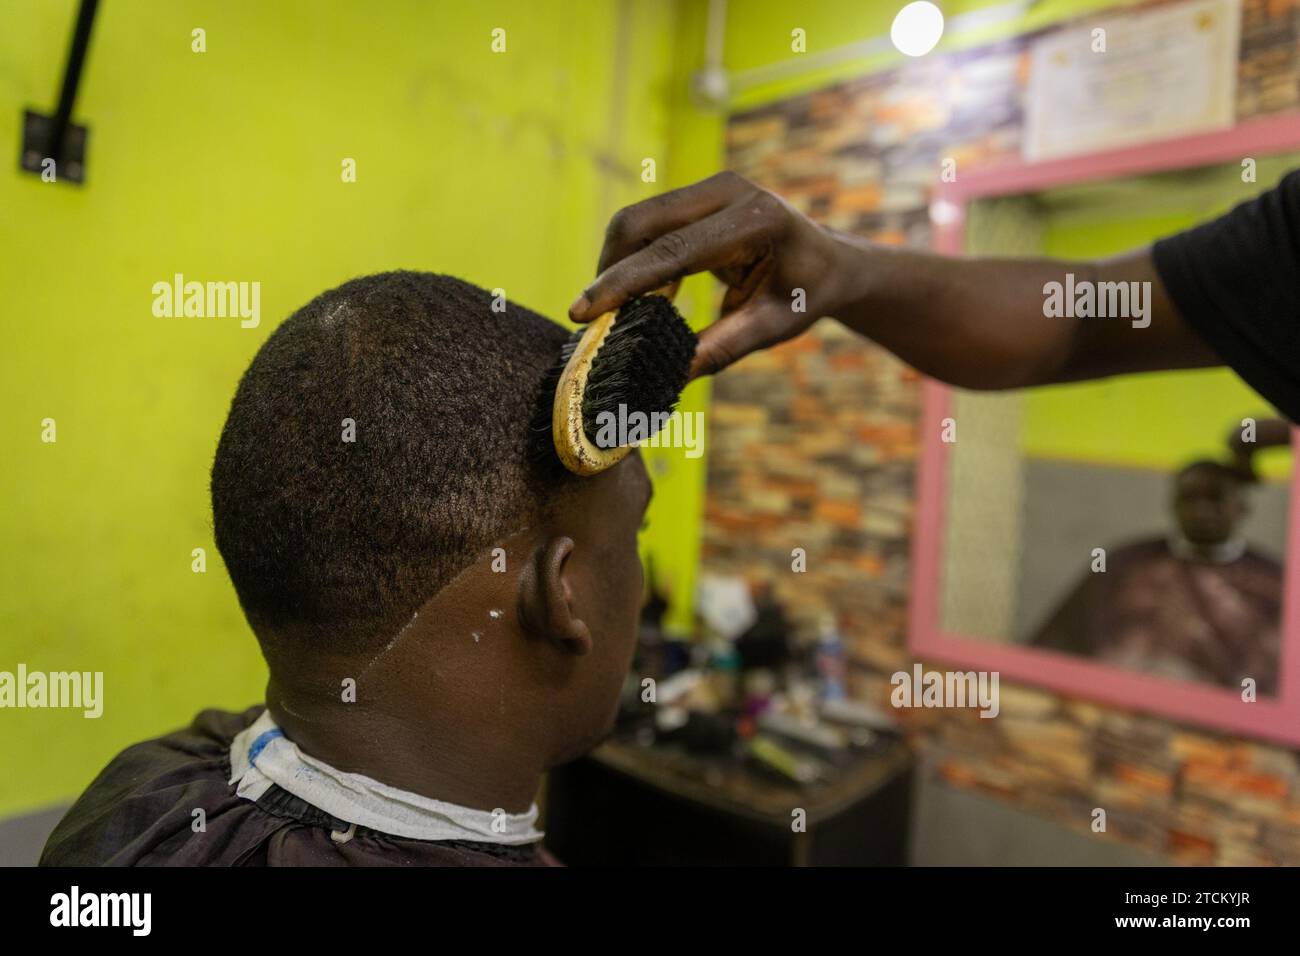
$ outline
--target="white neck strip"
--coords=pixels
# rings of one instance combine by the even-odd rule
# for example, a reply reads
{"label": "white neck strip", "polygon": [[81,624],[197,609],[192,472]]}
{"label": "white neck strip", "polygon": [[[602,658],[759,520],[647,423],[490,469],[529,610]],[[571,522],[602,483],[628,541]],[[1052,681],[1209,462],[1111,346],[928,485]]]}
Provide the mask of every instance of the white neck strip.
{"label": "white neck strip", "polygon": [[1245,539],[1240,537],[1233,537],[1214,545],[1206,546],[1195,545],[1179,532],[1173,532],[1168,539],[1168,547],[1173,555],[1183,560],[1199,561],[1214,564],[1225,564],[1233,562],[1243,556],[1247,546]]}
{"label": "white neck strip", "polygon": [[431,841],[464,840],[507,845],[520,845],[540,840],[544,835],[534,827],[539,812],[535,803],[523,814],[479,810],[441,801],[386,785],[363,775],[340,771],[307,755],[286,738],[267,710],[232,741],[230,755],[232,771],[231,784],[236,784],[238,796],[256,802],[273,784],[340,820],[394,836]]}

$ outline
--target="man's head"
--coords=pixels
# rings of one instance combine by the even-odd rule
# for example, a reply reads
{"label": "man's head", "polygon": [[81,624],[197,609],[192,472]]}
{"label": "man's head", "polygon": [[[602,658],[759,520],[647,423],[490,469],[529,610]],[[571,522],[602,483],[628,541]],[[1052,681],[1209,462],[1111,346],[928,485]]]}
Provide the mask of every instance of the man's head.
{"label": "man's head", "polygon": [[302,708],[330,705],[345,679],[357,681],[357,708],[378,707],[398,716],[426,707],[470,733],[465,713],[479,713],[486,694],[494,711],[528,698],[548,709],[530,716],[543,760],[567,756],[605,731],[633,648],[642,585],[635,538],[650,489],[638,455],[595,479],[576,479],[559,468],[536,425],[546,374],[566,338],[566,330],[529,311],[456,279],[426,273],[394,272],[354,280],[319,296],[284,322],[264,343],[238,386],[211,471],[215,537],[243,607],[271,667],[272,685]]}
{"label": "man's head", "polygon": [[1206,546],[1221,544],[1229,539],[1248,512],[1248,505],[1244,491],[1244,479],[1238,472],[1216,461],[1205,459],[1191,462],[1175,475],[1173,507],[1182,534],[1192,544]]}

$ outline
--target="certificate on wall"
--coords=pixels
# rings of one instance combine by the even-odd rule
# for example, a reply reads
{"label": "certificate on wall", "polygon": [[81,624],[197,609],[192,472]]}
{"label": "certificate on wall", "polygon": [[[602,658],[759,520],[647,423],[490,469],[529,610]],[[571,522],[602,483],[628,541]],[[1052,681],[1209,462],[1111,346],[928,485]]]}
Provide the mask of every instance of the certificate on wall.
{"label": "certificate on wall", "polygon": [[1031,49],[1023,154],[1028,161],[1039,161],[1116,148],[1231,126],[1234,118],[1241,13],[1239,0],[1192,0],[1146,11],[1100,18],[1041,38]]}

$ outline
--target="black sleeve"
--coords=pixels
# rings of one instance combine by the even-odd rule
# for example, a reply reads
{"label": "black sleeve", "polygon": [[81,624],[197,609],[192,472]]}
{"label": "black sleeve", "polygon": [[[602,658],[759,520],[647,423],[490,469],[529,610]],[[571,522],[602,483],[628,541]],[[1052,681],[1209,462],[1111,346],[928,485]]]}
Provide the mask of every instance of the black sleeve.
{"label": "black sleeve", "polygon": [[1300,172],[1290,172],[1277,187],[1237,207],[1220,218],[1156,242],[1152,250],[1156,269],[1169,295],[1189,324],[1241,377],[1293,421],[1300,422]]}

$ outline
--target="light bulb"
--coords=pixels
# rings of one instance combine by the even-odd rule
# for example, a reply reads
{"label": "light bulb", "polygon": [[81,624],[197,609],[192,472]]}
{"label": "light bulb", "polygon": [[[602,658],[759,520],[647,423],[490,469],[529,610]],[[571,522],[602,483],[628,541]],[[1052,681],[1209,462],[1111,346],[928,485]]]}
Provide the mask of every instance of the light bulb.
{"label": "light bulb", "polygon": [[903,7],[896,16],[891,27],[891,39],[896,48],[905,55],[916,57],[923,56],[932,50],[939,41],[943,33],[944,23],[942,12],[935,4],[926,0],[919,0]]}

